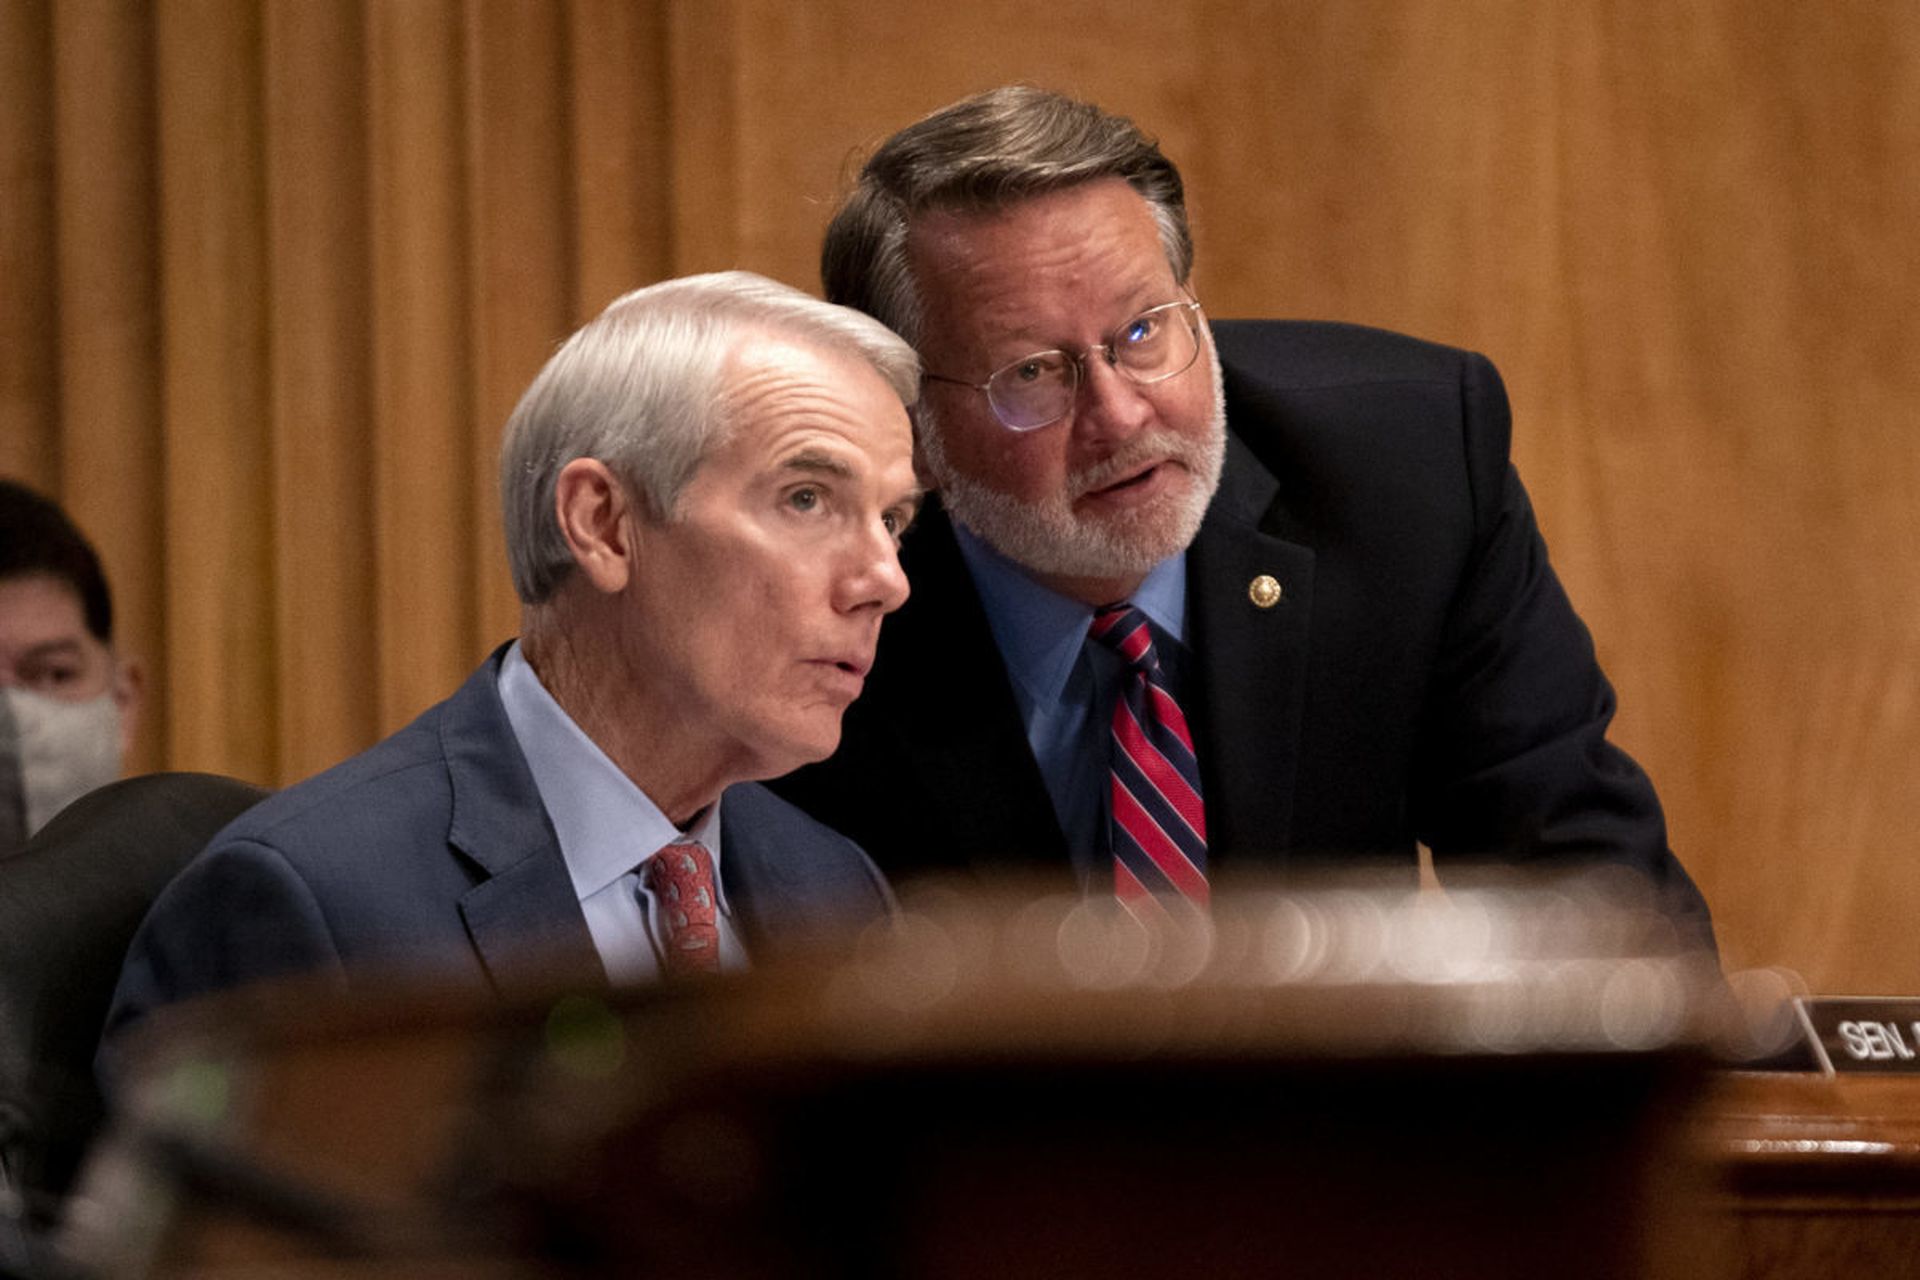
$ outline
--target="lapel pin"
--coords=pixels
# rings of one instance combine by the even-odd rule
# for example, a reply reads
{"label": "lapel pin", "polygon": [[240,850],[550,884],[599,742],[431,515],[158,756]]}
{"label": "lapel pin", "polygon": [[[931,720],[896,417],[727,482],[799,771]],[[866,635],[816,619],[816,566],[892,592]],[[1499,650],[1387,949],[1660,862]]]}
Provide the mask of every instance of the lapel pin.
{"label": "lapel pin", "polygon": [[1253,605],[1261,609],[1270,609],[1280,602],[1283,592],[1281,585],[1273,576],[1262,574],[1252,578],[1248,588],[1248,596]]}

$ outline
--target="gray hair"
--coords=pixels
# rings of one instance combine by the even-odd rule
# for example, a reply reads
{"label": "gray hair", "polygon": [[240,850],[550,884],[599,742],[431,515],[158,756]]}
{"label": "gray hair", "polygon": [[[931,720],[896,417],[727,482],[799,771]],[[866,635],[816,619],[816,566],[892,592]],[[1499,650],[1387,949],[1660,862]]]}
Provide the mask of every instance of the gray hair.
{"label": "gray hair", "polygon": [[921,306],[905,248],[910,218],[931,210],[990,211],[1035,195],[1106,177],[1122,178],[1148,202],[1176,282],[1184,285],[1191,274],[1193,247],[1179,171],[1131,120],[1058,93],[1025,84],[996,88],[944,108],[891,136],[866,161],[855,187],[829,225],[822,250],[821,271],[825,297],[873,315],[915,344],[921,340]]}
{"label": "gray hair", "polygon": [[908,408],[917,398],[919,365],[911,348],[872,318],[752,273],[731,271],[671,280],[629,292],[565,341],[537,375],[508,420],[501,453],[500,485],[505,537],[515,590],[524,604],[547,600],[576,565],[558,525],[555,504],[557,475],[577,458],[599,459],[636,492],[654,519],[670,519],[681,491],[729,428],[719,408],[730,357],[753,337],[773,336],[860,359],[874,369]]}

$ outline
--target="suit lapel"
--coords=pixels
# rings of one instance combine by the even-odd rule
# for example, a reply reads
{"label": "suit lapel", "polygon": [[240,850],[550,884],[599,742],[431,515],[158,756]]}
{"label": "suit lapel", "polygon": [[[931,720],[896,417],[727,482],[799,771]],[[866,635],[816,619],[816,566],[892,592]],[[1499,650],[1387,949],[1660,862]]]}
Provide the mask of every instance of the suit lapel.
{"label": "suit lapel", "polygon": [[486,876],[461,897],[459,906],[471,940],[495,990],[501,993],[534,980],[607,982],[544,807],[498,696],[499,651],[450,699],[441,735],[454,798],[447,843],[477,866]]}
{"label": "suit lapel", "polygon": [[757,822],[746,812],[747,786],[733,786],[724,791],[720,800],[722,849],[720,872],[732,917],[750,953],[757,958],[805,933],[798,924],[809,916],[818,887],[810,874],[808,851],[795,832],[783,830],[764,818]]}
{"label": "suit lapel", "polygon": [[804,939],[822,889],[801,833],[777,826],[763,815],[757,822],[746,811],[747,787],[729,787],[720,798],[723,853],[720,872],[732,918],[751,955],[757,958]]}
{"label": "suit lapel", "polygon": [[[1278,515],[1279,483],[1231,432],[1221,487],[1189,552],[1187,605],[1201,680],[1200,757],[1207,808],[1210,864],[1217,869],[1243,859],[1250,865],[1277,866],[1289,840],[1305,682],[1315,556],[1310,548],[1267,533]],[[1279,585],[1280,599],[1264,607],[1254,599],[1253,583],[1264,575]]]}

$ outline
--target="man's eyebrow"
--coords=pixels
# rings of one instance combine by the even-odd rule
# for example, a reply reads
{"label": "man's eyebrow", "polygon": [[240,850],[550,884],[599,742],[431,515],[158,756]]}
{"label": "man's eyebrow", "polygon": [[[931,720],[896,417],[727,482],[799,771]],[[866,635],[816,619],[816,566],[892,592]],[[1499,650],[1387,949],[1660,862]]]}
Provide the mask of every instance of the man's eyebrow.
{"label": "man's eyebrow", "polygon": [[21,654],[22,658],[41,659],[72,654],[79,654],[83,652],[81,641],[74,637],[65,637],[38,643],[30,646]]}
{"label": "man's eyebrow", "polygon": [[779,465],[780,470],[827,474],[840,478],[851,478],[853,470],[844,460],[829,454],[815,450],[804,450],[790,457],[782,460]]}

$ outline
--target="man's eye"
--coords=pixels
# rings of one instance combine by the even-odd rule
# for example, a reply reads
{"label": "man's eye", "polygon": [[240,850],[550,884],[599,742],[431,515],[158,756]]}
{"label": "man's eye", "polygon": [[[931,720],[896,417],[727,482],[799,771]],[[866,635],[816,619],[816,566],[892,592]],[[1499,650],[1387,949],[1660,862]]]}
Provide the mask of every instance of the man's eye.
{"label": "man's eye", "polygon": [[78,667],[59,666],[55,667],[43,667],[25,673],[24,683],[31,689],[45,693],[57,692],[72,685],[81,678],[82,673]]}
{"label": "man's eye", "polygon": [[1013,371],[1014,377],[1020,381],[1030,383],[1040,380],[1046,374],[1046,369],[1042,362],[1036,360],[1022,363],[1016,366]]}
{"label": "man's eye", "polygon": [[818,508],[822,498],[818,489],[811,487],[804,487],[792,491],[788,496],[789,505],[796,510],[810,512]]}
{"label": "man's eye", "polygon": [[1140,345],[1152,340],[1159,325],[1159,317],[1143,316],[1135,319],[1124,329],[1121,340],[1125,345]]}

